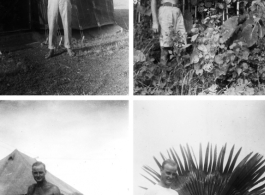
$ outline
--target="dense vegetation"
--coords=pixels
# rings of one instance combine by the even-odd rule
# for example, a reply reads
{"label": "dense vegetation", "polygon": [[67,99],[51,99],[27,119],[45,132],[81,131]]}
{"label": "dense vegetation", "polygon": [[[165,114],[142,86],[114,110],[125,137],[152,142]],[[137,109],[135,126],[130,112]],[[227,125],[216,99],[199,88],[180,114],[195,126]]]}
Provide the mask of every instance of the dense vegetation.
{"label": "dense vegetation", "polygon": [[[184,46],[180,41],[178,32],[174,36],[174,46],[170,54],[170,61],[166,66],[162,66],[159,61],[160,52],[158,38],[159,35],[154,35],[151,30],[150,2],[146,1],[140,5],[135,3],[135,10],[142,12],[140,22],[135,19],[134,26],[134,40],[135,56],[136,60],[134,64],[134,94],[137,95],[261,95],[265,94],[265,52],[264,48],[265,20],[265,0],[241,1],[243,4],[243,11],[239,15],[235,14],[229,17],[226,21],[222,22],[222,10],[231,5],[236,0],[227,0],[224,2],[216,3],[214,8],[209,9],[205,18],[194,22],[185,20],[186,24],[192,24],[188,30],[189,44]],[[145,55],[140,58],[139,54]]]}

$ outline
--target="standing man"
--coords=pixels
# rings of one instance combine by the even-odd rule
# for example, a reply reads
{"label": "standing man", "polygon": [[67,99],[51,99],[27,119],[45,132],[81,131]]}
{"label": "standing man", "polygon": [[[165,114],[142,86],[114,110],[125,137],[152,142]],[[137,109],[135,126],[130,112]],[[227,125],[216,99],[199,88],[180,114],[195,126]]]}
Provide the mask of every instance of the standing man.
{"label": "standing man", "polygon": [[146,195],[178,195],[178,192],[170,188],[173,183],[175,176],[176,178],[177,165],[175,162],[169,159],[163,162],[161,169],[161,175],[160,182],[147,190],[145,194]]}
{"label": "standing man", "polygon": [[61,195],[60,191],[58,187],[46,181],[45,177],[46,173],[46,168],[44,163],[36,161],[32,166],[32,174],[34,179],[37,183],[30,186],[29,186],[28,190],[27,195]]}
{"label": "standing man", "polygon": [[72,27],[71,28],[72,14],[72,6],[70,0],[48,0],[48,9],[47,13],[48,15],[49,35],[49,47],[48,45],[49,50],[48,54],[45,57],[46,59],[54,56],[54,52],[56,45],[56,39],[58,24],[58,15],[60,11],[60,13],[64,30],[64,45],[70,57],[74,56],[76,54],[72,51],[71,47]]}
{"label": "standing man", "polygon": [[184,20],[181,11],[177,6],[178,0],[161,0],[161,4],[157,14],[157,0],[151,0],[151,7],[153,23],[152,28],[155,33],[159,32],[159,25],[160,27],[160,38],[161,56],[160,60],[163,65],[167,65],[166,64],[168,60],[169,54],[168,50],[172,49],[173,45],[173,35],[179,31],[182,34],[184,43],[187,44],[186,39],[186,31],[184,23]]}

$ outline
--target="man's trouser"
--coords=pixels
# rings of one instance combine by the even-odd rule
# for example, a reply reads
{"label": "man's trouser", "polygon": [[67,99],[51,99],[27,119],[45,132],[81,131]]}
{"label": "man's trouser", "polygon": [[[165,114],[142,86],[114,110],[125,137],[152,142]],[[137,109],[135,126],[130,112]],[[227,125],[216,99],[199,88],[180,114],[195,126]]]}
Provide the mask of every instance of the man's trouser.
{"label": "man's trouser", "polygon": [[184,19],[181,12],[179,8],[170,6],[161,6],[159,9],[159,23],[161,28],[160,37],[160,46],[163,47],[172,47],[173,45],[173,37],[176,32],[180,31],[181,34],[185,34],[186,32],[184,23]]}
{"label": "man's trouser", "polygon": [[49,34],[49,49],[55,49],[57,42],[57,37],[58,21],[58,17],[59,11],[61,16],[64,30],[64,44],[65,48],[71,48],[71,44],[72,30],[71,26],[72,14],[72,6],[70,0],[49,0],[48,3],[48,14]]}
{"label": "man's trouser", "polygon": [[161,29],[160,30],[160,39],[161,55],[160,62],[165,65],[166,64],[168,60],[169,54],[168,50],[173,48],[173,38],[175,34],[179,31],[183,36],[186,32],[184,23],[184,19],[179,8],[171,6],[161,6],[159,9],[159,16],[158,16]]}

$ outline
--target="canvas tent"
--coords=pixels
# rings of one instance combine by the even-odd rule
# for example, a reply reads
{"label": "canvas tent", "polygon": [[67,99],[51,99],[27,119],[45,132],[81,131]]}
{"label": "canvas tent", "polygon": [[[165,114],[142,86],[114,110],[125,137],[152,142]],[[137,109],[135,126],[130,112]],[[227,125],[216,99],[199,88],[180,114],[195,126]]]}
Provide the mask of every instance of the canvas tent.
{"label": "canvas tent", "polygon": [[[47,23],[47,10],[48,0],[0,0],[0,33],[11,32],[22,30],[29,30],[33,28],[44,28]],[[110,24],[114,24],[114,11],[113,0],[71,0],[73,6],[72,9],[72,25],[73,29],[78,29],[78,30],[101,26]]]}
{"label": "canvas tent", "polygon": [[[36,160],[22,153],[15,149],[12,153],[0,161],[0,195],[24,195],[27,193],[27,189],[31,184],[35,183],[31,173],[32,169],[32,165]],[[62,194],[67,195],[82,195],[82,194],[64,182],[53,175],[47,171],[46,177],[47,181],[59,187]]]}

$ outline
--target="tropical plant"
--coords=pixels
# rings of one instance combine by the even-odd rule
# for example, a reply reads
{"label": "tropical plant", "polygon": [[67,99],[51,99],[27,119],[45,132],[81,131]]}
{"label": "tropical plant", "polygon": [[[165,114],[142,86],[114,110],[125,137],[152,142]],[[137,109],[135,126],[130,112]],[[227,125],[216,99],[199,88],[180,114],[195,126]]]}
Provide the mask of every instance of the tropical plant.
{"label": "tropical plant", "polygon": [[[265,74],[265,54],[264,49],[265,37],[265,0],[256,0],[248,1],[242,0],[245,11],[239,16],[233,16],[229,18],[221,25],[223,16],[219,11],[225,9],[236,0],[228,0],[216,3],[216,7],[208,10],[206,18],[194,24],[189,33],[191,46],[184,48],[174,47],[170,54],[170,63],[166,66],[162,67],[159,63],[159,46],[157,37],[151,36],[150,27],[150,21],[151,17],[144,15],[142,22],[135,26],[135,49],[140,50],[146,57],[144,62],[138,62],[134,67],[134,94],[137,95],[251,95],[264,94]],[[174,44],[179,46],[177,35]],[[143,33],[140,29],[144,29]]]}
{"label": "tropical plant", "polygon": [[[192,148],[187,144],[186,148],[180,145],[181,156],[176,151],[174,148],[167,150],[168,158],[176,161],[177,167],[177,175],[174,180],[172,188],[176,190],[181,195],[257,195],[264,194],[265,190],[265,184],[261,184],[265,179],[263,175],[265,171],[263,156],[257,153],[252,156],[252,152],[249,154],[236,166],[236,162],[242,149],[241,147],[233,157],[234,150],[234,146],[231,148],[227,162],[225,162],[226,144],[221,149],[219,156],[217,153],[217,146],[213,147],[208,143],[205,153],[204,162],[203,157],[202,147],[200,144],[199,155],[199,160],[198,164]],[[160,181],[160,174],[150,167],[145,165],[143,168],[151,177],[151,178],[142,175],[147,179],[154,184]],[[159,168],[161,168],[161,164],[154,156],[154,159]],[[167,158],[160,152],[163,162]],[[182,155],[182,161],[180,158]]]}

